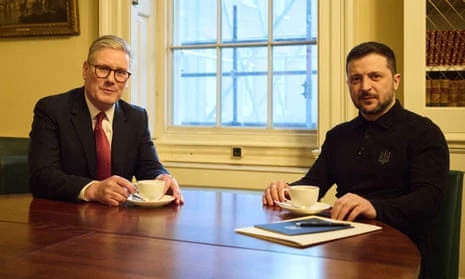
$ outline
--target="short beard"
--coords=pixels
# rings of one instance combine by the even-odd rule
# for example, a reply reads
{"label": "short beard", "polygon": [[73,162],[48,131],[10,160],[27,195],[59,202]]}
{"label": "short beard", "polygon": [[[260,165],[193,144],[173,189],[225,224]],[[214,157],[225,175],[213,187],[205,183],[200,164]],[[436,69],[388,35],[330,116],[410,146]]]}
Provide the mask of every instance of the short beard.
{"label": "short beard", "polygon": [[373,115],[381,115],[386,112],[386,111],[388,108],[392,103],[394,98],[394,94],[392,94],[385,102],[381,102],[372,110],[365,110],[360,106],[358,106],[358,108],[363,114],[372,116]]}

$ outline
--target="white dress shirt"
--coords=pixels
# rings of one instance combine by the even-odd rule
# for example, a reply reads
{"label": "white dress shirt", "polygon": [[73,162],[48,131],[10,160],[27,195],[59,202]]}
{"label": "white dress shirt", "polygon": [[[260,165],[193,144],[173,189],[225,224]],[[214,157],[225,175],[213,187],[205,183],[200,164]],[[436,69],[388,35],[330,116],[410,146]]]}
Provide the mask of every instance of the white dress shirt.
{"label": "white dress shirt", "polygon": [[[110,150],[111,148],[113,131],[112,130],[112,126],[114,115],[115,105],[114,105],[109,109],[105,111],[104,110],[106,116],[102,121],[102,127],[110,145]],[[95,129],[96,121],[96,117],[100,112],[90,101],[88,98],[86,93],[85,92],[85,97],[86,103],[90,113],[90,116],[92,120],[92,129],[94,130]],[[88,201],[85,197],[84,193],[90,185],[98,181],[94,180],[84,186],[80,192],[79,197],[77,197],[81,200]]]}

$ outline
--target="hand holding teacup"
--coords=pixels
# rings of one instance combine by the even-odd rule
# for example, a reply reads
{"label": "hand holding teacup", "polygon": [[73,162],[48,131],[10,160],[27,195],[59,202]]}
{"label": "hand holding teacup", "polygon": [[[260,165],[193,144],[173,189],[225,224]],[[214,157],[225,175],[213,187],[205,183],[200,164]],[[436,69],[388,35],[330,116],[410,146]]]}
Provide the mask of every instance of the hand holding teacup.
{"label": "hand holding teacup", "polygon": [[184,199],[181,192],[180,188],[175,178],[168,174],[161,174],[153,180],[141,180],[135,183],[135,187],[136,186],[141,197],[147,200],[151,201],[155,201],[161,199],[165,194],[172,195],[175,199],[175,204],[180,205],[184,203]]}

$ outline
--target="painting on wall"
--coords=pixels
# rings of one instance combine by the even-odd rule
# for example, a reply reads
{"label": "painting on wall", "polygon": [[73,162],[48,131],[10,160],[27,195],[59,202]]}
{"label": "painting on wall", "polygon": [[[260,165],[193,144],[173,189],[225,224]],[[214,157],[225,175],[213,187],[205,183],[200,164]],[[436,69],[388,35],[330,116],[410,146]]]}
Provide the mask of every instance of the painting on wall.
{"label": "painting on wall", "polygon": [[78,0],[0,0],[0,37],[16,37],[39,36],[74,35],[79,35],[79,25]]}

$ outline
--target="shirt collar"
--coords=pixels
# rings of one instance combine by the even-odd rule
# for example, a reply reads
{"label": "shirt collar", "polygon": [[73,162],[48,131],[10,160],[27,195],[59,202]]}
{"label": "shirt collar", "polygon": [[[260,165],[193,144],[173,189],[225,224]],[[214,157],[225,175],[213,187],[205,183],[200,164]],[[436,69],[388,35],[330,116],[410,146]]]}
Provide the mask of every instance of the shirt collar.
{"label": "shirt collar", "polygon": [[403,109],[398,100],[396,98],[395,104],[383,115],[376,120],[374,121],[369,121],[367,120],[359,113],[357,118],[354,119],[354,124],[358,127],[365,127],[368,125],[372,125],[382,127],[386,129],[390,128],[392,126],[397,122],[395,121],[399,121],[400,114],[399,114],[402,109]]}
{"label": "shirt collar", "polygon": [[[86,103],[88,107],[90,114],[92,120],[94,120],[96,117],[99,112],[100,114],[100,110],[95,107],[90,101],[88,98],[86,93],[85,92],[85,97]],[[114,113],[115,109],[115,105],[114,104],[111,108],[105,111],[104,112],[106,116],[106,118],[111,124],[113,121]]]}
{"label": "shirt collar", "polygon": [[396,101],[393,107],[387,112],[375,121],[376,124],[386,128],[390,128],[392,126],[398,121],[400,121],[399,116],[400,118],[400,113],[403,109],[398,100],[396,98]]}

